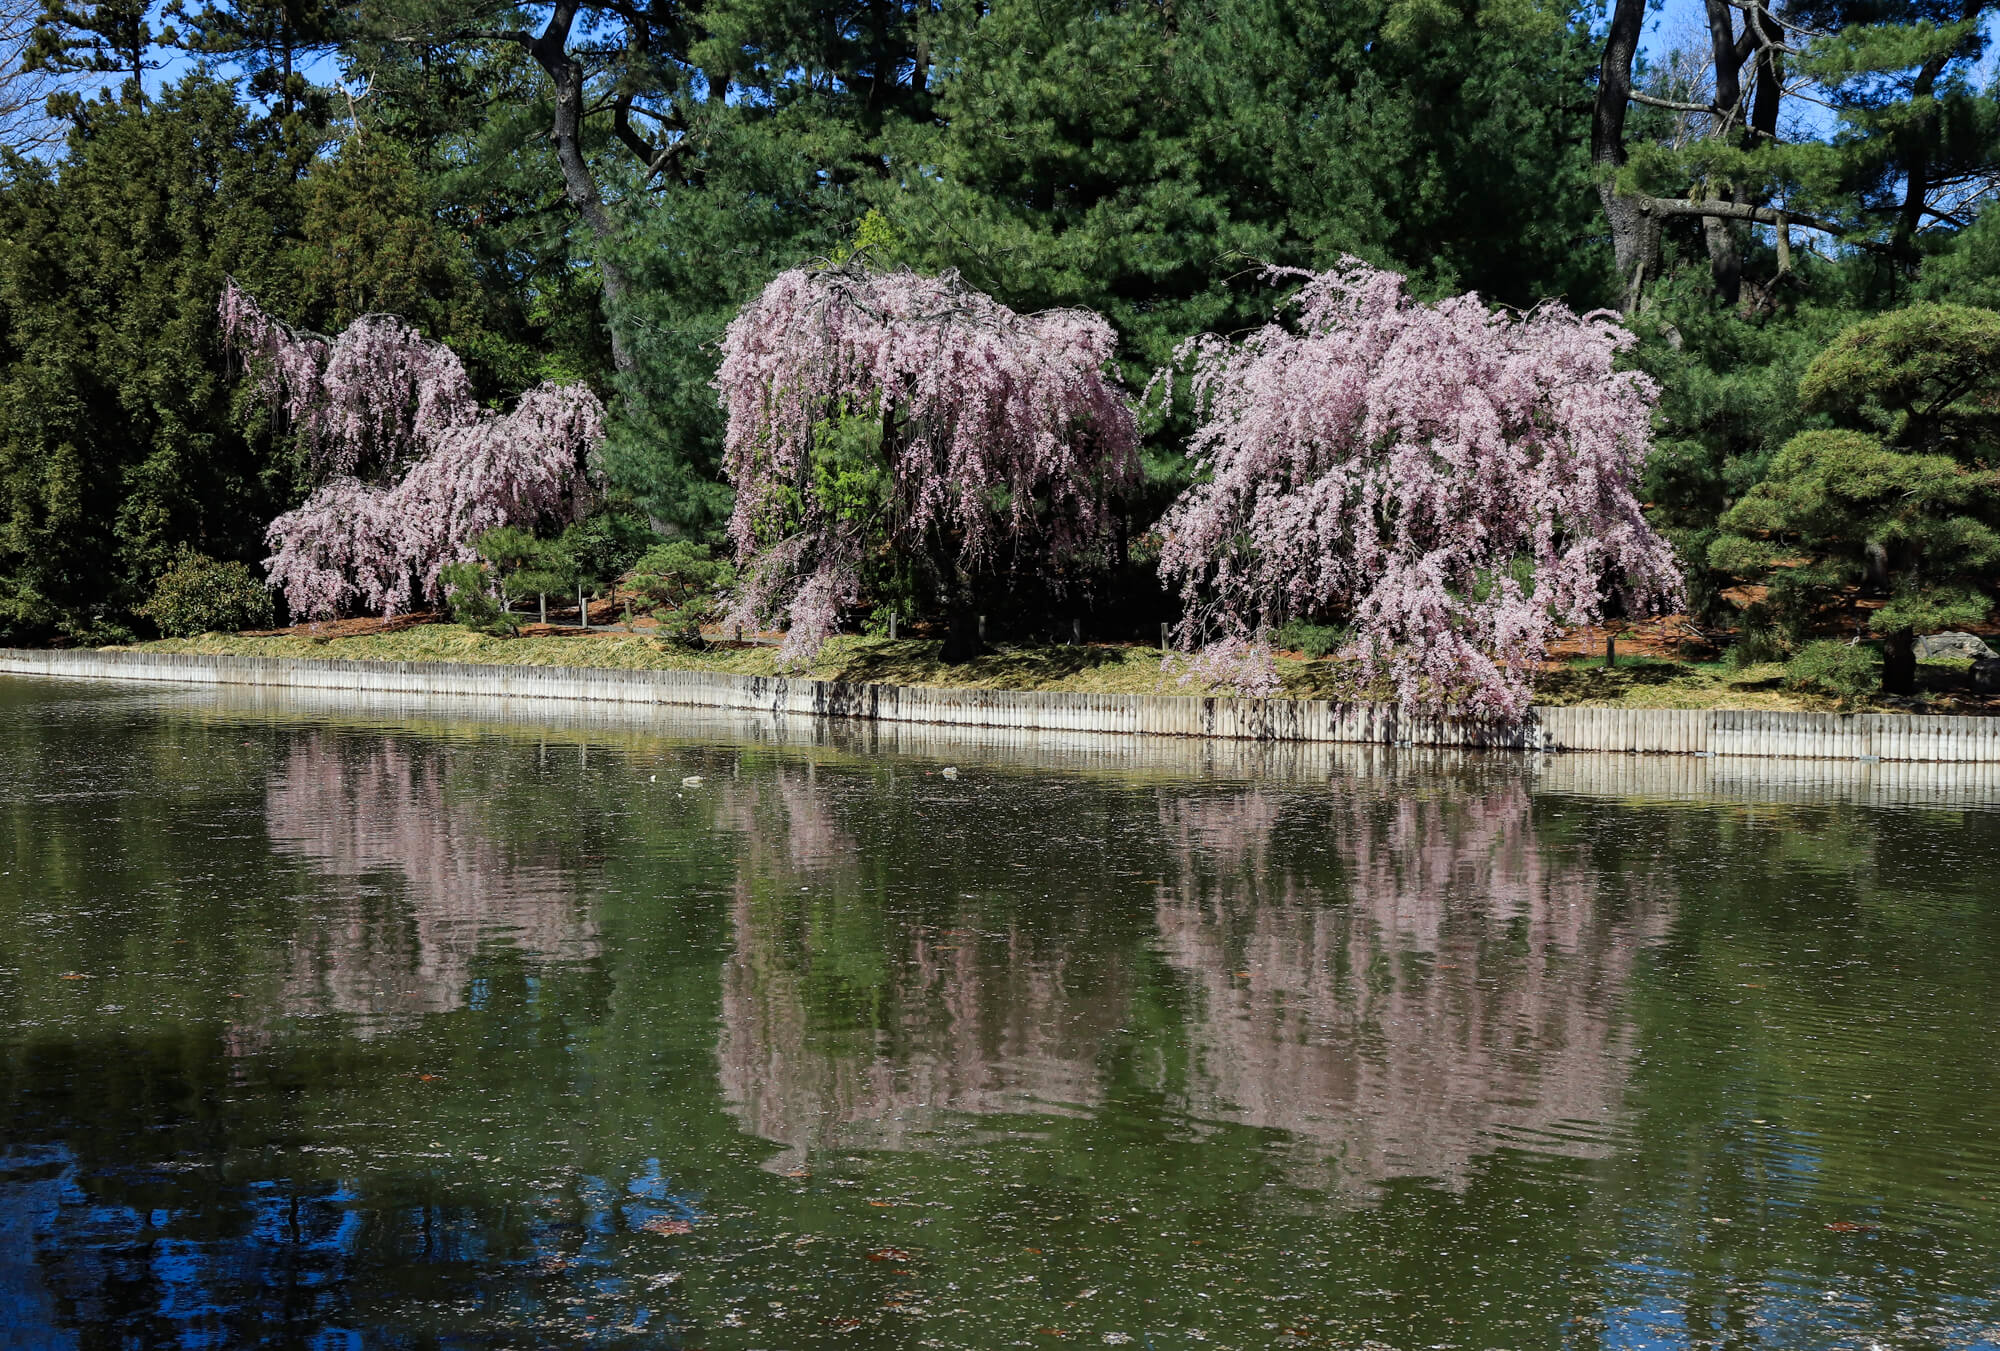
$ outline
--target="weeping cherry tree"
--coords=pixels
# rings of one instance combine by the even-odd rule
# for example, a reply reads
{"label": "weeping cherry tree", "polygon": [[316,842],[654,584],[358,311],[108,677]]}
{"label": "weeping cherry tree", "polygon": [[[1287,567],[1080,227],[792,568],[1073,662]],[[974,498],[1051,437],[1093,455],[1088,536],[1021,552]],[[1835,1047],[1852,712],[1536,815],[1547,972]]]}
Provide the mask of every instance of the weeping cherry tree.
{"label": "weeping cherry tree", "polygon": [[413,598],[441,599],[439,573],[446,565],[473,559],[472,540],[490,529],[578,515],[592,497],[589,464],[603,434],[604,409],[583,386],[546,384],[523,394],[511,411],[501,414],[478,405],[458,356],[390,315],[363,315],[334,339],[295,330],[269,315],[232,282],[223,293],[219,312],[225,334],[310,455],[314,471],[325,480],[301,507],[277,518],[267,530],[269,579],[298,617],[325,618],[363,607],[391,616],[410,607]]}
{"label": "weeping cherry tree", "polygon": [[1604,311],[1581,316],[1554,302],[1519,315],[1489,310],[1472,294],[1426,306],[1407,297],[1402,278],[1350,259],[1320,275],[1272,269],[1273,282],[1302,277],[1294,327],[1274,323],[1233,342],[1208,334],[1182,346],[1199,424],[1191,446],[1205,475],[1166,515],[1161,569],[1184,590],[1183,644],[1210,643],[1202,669],[1259,694],[1277,686],[1265,632],[1290,618],[1352,625],[1348,658],[1365,684],[1387,678],[1404,708],[1513,721],[1525,715],[1532,676],[1558,626],[1598,622],[1615,588],[1631,613],[1677,604],[1682,586],[1670,547],[1647,525],[1633,489],[1648,448],[1656,388],[1644,374],[1615,369],[1615,359],[1634,339]]}
{"label": "weeping cherry tree", "polygon": [[784,659],[807,661],[837,627],[842,610],[860,603],[870,569],[885,555],[911,567],[952,612],[946,660],[963,660],[975,646],[968,624],[978,577],[1000,566],[1047,580],[1106,552],[1113,495],[1137,479],[1137,420],[1110,373],[1115,334],[1101,316],[1071,309],[1022,316],[968,286],[954,273],[877,272],[852,264],[840,268],[796,269],[780,274],[728,327],[715,384],[728,417],[724,464],[737,496],[730,529],[742,576],[730,624],[782,616],[789,626]]}

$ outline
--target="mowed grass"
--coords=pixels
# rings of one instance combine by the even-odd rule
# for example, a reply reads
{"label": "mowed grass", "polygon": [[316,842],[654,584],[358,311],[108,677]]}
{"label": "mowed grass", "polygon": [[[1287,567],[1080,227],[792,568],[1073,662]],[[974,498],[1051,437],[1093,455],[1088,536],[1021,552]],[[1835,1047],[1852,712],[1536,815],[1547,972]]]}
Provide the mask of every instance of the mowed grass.
{"label": "mowed grass", "polygon": [[[326,659],[453,662],[667,670],[701,670],[763,676],[785,674],[823,680],[943,687],[1147,694],[1228,695],[1229,691],[1182,679],[1156,647],[1092,644],[1073,647],[999,647],[967,664],[952,666],[940,662],[938,641],[851,636],[832,638],[808,667],[781,672],[775,646],[720,645],[697,651],[642,634],[578,633],[490,637],[454,624],[422,624],[390,633],[321,639],[214,634],[134,645],[134,650]],[[1578,659],[1537,676],[1535,700],[1544,704],[1645,708],[1822,711],[1843,709],[1834,699],[1785,689],[1778,663],[1747,666],[1629,656],[1607,671],[1600,658]],[[1359,690],[1340,663],[1279,657],[1282,694],[1295,698],[1386,698],[1387,690]],[[1944,684],[1961,673],[1964,663],[1924,663],[1925,683]],[[1984,700],[1969,702],[1947,695],[1931,701],[1938,711],[1985,712]],[[1886,711],[1888,706],[1869,702],[1859,709]]]}
{"label": "mowed grass", "polygon": [[322,659],[453,662],[666,670],[698,670],[765,676],[782,674],[826,680],[955,687],[1145,693],[1203,693],[1201,686],[1183,686],[1164,670],[1158,649],[1120,645],[1014,648],[1003,646],[964,665],[948,666],[938,659],[939,641],[845,636],[833,637],[809,666],[780,671],[777,647],[722,644],[703,649],[686,648],[645,634],[607,633],[491,637],[451,624],[425,624],[390,633],[324,639],[213,634],[134,645],[133,650]]}

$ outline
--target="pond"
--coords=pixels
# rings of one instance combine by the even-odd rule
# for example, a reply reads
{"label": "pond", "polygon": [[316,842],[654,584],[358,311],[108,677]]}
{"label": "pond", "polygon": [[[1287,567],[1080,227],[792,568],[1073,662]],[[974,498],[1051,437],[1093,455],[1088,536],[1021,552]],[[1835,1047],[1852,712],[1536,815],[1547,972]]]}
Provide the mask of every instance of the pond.
{"label": "pond", "polygon": [[0,1320],[8,1347],[1209,1347],[2000,1347],[2000,786],[1979,775],[1868,766],[1017,740],[659,712],[597,712],[0,680]]}

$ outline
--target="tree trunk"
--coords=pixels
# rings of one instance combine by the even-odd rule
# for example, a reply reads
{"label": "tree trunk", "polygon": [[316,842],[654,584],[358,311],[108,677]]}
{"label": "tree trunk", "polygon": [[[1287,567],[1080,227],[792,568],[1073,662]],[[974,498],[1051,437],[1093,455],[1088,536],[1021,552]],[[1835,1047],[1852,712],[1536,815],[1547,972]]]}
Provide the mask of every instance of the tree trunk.
{"label": "tree trunk", "polygon": [[1717,217],[1704,217],[1702,221],[1704,240],[1709,257],[1712,283],[1719,297],[1733,306],[1740,300],[1742,288],[1742,259],[1736,227],[1728,221]]}
{"label": "tree trunk", "polygon": [[1885,642],[1883,676],[1883,691],[1893,695],[1907,695],[1915,693],[1916,660],[1914,631],[1906,628],[1889,634]]}
{"label": "tree trunk", "polygon": [[1778,48],[1785,36],[1784,31],[1770,13],[1768,6],[1761,4],[1746,13],[1746,27],[1754,34],[1761,47],[1753,80],[1754,100],[1749,125],[1755,144],[1772,145],[1776,143],[1784,77],[1783,54]]}
{"label": "tree trunk", "polygon": [[1617,193],[1615,173],[1628,160],[1622,136],[1632,88],[1632,69],[1646,12],[1646,0],[1617,0],[1606,37],[1593,118],[1592,157],[1602,206],[1612,231],[1614,251],[1623,290],[1621,309],[1628,314],[1636,308],[1645,277],[1657,270],[1659,226],[1638,201]]}
{"label": "tree trunk", "polygon": [[977,609],[977,600],[971,588],[961,586],[948,611],[947,635],[939,657],[947,665],[960,665],[972,660],[983,652]]}
{"label": "tree trunk", "polygon": [[[567,43],[579,6],[579,0],[558,0],[543,32],[528,45],[530,53],[551,79],[555,90],[553,123],[549,134],[564,184],[565,196],[582,217],[596,247],[596,264],[601,276],[607,311],[615,311],[629,289],[628,277],[611,255],[617,231],[589,168],[581,142],[585,88],[585,65],[567,52]],[[631,373],[635,363],[614,321],[609,325],[613,365],[619,373]]]}
{"label": "tree trunk", "polygon": [[[1706,0],[1706,11],[1710,32],[1715,105],[1725,118],[1734,118],[1740,129],[1742,122],[1742,94],[1733,9],[1727,0]],[[1741,298],[1742,262],[1738,228],[1731,222],[1714,217],[1702,218],[1704,241],[1709,255],[1712,281],[1718,294],[1731,305]],[[1730,194],[1727,185],[1718,185],[1718,191],[1704,194],[1710,196]]]}

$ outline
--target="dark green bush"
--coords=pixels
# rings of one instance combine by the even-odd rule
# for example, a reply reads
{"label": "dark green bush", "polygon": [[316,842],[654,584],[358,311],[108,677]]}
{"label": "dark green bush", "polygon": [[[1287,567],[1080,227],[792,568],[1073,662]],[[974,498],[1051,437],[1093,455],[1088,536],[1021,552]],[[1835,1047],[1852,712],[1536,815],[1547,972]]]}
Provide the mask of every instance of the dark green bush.
{"label": "dark green bush", "polygon": [[574,560],[581,575],[587,580],[608,581],[625,574],[659,539],[643,518],[607,508],[564,529],[558,541],[564,552]]}
{"label": "dark green bush", "polygon": [[1806,644],[1786,663],[1784,682],[1789,689],[1833,695],[1844,700],[1858,699],[1881,688],[1882,659],[1875,647],[1834,640],[1821,640]]}
{"label": "dark green bush", "polygon": [[1323,626],[1295,620],[1280,627],[1274,635],[1275,645],[1281,649],[1302,651],[1307,657],[1315,659],[1323,658],[1347,644],[1351,637],[1351,631],[1343,626]]}
{"label": "dark green bush", "polygon": [[223,562],[185,550],[156,581],[150,598],[137,612],[154,623],[165,637],[190,637],[209,632],[234,632],[245,629],[269,628],[274,621],[271,591],[244,563],[233,561]]}
{"label": "dark green bush", "polygon": [[720,611],[720,597],[735,580],[734,570],[727,561],[714,558],[709,548],[682,538],[653,546],[635,565],[630,584],[653,608],[668,607],[671,611],[662,624],[663,634],[675,641],[700,644],[700,626]]}
{"label": "dark green bush", "polygon": [[474,548],[493,569],[503,594],[514,600],[535,600],[538,605],[549,596],[569,600],[583,575],[577,561],[558,540],[537,540],[529,530],[509,526],[488,531],[474,540]]}
{"label": "dark green bush", "polygon": [[501,609],[493,594],[493,573],[483,562],[461,562],[448,565],[440,571],[440,580],[445,590],[447,604],[453,621],[474,630],[499,636],[512,635],[517,629],[517,621]]}

